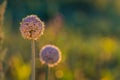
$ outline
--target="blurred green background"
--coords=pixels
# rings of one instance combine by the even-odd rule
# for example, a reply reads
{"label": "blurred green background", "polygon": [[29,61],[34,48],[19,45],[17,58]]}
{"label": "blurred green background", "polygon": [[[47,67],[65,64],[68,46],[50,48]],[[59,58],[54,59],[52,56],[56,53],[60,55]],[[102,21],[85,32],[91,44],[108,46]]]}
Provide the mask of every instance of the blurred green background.
{"label": "blurred green background", "polygon": [[[7,80],[28,80],[30,79],[31,69],[31,44],[29,40],[27,40],[23,39],[20,33],[19,29],[22,18],[26,17],[28,15],[35,14],[39,16],[41,20],[45,22],[45,28],[44,35],[41,36],[40,39],[36,41],[36,80],[44,80],[45,72],[45,67],[39,60],[39,52],[42,47],[43,46],[47,44],[53,44],[59,47],[62,53],[62,61],[56,66],[52,68],[50,68],[49,80],[120,80],[120,0],[8,0],[7,3],[4,21],[4,25],[3,29],[4,35],[4,43],[3,47],[7,48],[7,50],[5,58],[3,62],[3,66],[5,78]],[[0,0],[1,4],[4,0]]]}

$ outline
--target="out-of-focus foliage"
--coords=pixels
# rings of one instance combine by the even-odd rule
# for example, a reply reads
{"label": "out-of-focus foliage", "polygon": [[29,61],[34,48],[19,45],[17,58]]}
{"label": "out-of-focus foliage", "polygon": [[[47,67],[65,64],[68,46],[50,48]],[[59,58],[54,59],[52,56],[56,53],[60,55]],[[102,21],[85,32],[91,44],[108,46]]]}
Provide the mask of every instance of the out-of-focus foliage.
{"label": "out-of-focus foliage", "polygon": [[10,63],[9,63],[11,67],[11,71],[13,76],[14,76],[16,80],[29,80],[30,72],[31,74],[31,69],[30,64],[27,63],[25,64],[20,56],[12,56],[11,59]]}
{"label": "out-of-focus foliage", "polygon": [[6,80],[29,80],[30,78],[31,66],[30,67],[31,57],[31,48],[30,41],[26,40],[21,37],[19,29],[20,25],[19,24],[24,16],[31,14],[35,14],[39,16],[45,23],[45,30],[44,34],[36,43],[36,80],[44,80],[45,72],[45,70],[44,65],[41,64],[39,60],[39,52],[42,46],[46,44],[52,44],[57,45],[60,49],[62,53],[62,60],[60,64],[59,64],[55,67],[50,69],[49,80],[119,80],[120,78],[120,43],[120,17],[119,19],[120,13],[120,8],[119,10],[120,4],[119,6],[120,2],[119,0],[51,0],[8,0],[7,8],[6,10],[3,30],[5,34],[5,44],[2,46],[7,46],[8,50],[5,60],[5,72]]}
{"label": "out-of-focus foliage", "polygon": [[5,0],[4,2],[0,4],[0,80],[4,80],[5,79],[4,72],[4,68],[2,67],[4,67],[3,63],[4,63],[6,52],[6,48],[5,50],[3,46],[4,44],[4,32],[2,31],[4,19],[4,15],[6,7],[6,3],[7,3]]}

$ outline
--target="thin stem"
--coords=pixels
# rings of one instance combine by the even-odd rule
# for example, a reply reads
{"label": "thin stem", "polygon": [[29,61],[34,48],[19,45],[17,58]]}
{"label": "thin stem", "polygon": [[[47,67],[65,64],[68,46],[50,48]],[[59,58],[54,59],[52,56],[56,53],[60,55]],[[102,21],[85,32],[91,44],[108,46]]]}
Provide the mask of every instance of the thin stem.
{"label": "thin stem", "polygon": [[4,75],[3,68],[2,61],[0,61],[0,80],[4,80]]}
{"label": "thin stem", "polygon": [[46,65],[46,71],[45,80],[48,80],[49,72],[49,67],[50,66]]}
{"label": "thin stem", "polygon": [[32,64],[31,62],[32,66],[32,80],[35,80],[35,41],[33,39],[31,45],[32,43]]}

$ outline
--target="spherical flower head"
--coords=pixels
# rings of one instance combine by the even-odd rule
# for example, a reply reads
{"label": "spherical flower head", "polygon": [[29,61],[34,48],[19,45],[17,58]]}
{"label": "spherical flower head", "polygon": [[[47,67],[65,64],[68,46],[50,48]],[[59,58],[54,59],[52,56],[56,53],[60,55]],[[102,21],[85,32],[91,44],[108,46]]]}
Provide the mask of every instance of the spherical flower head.
{"label": "spherical flower head", "polygon": [[43,34],[44,28],[44,23],[35,15],[32,15],[28,16],[24,18],[23,19],[21,23],[20,24],[20,31],[22,35],[25,39],[36,40]]}
{"label": "spherical flower head", "polygon": [[46,45],[41,49],[40,53],[39,57],[40,55],[40,61],[44,64],[46,64],[50,67],[52,67],[58,64],[61,60],[61,53],[59,49],[60,48],[55,47],[57,46],[51,45]]}

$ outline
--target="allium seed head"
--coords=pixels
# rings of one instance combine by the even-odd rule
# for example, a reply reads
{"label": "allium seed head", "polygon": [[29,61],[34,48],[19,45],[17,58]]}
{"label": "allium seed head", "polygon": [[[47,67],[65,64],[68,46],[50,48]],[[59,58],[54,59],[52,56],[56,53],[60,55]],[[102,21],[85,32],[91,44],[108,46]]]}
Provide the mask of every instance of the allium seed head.
{"label": "allium seed head", "polygon": [[47,45],[45,46],[41,49],[40,53],[39,57],[40,55],[40,61],[44,64],[46,64],[50,67],[52,67],[58,64],[61,60],[61,53],[59,49],[60,48],[55,47],[57,46],[51,45]]}
{"label": "allium seed head", "polygon": [[44,28],[44,23],[35,15],[31,15],[29,16],[28,16],[24,18],[23,19],[21,23],[20,24],[20,31],[22,35],[25,39],[29,39],[36,40],[43,34]]}

